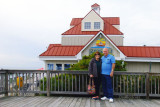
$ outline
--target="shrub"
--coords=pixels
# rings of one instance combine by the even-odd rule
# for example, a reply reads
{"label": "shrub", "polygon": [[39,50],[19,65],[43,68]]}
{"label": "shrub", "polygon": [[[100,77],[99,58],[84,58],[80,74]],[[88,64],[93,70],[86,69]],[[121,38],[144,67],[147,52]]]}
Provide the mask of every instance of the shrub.
{"label": "shrub", "polygon": [[[72,91],[73,88],[73,91],[78,91],[78,90],[82,91],[83,89],[82,89],[82,84],[86,84],[81,82],[83,82],[82,79],[82,75],[78,74],[80,75],[63,74],[58,75],[60,76],[56,75],[56,77],[54,74],[52,78],[50,78],[50,85],[51,83],[50,88],[50,90],[53,91],[59,91],[57,90],[62,91]],[[44,91],[46,91],[47,81],[45,76],[44,79]],[[41,79],[41,84],[40,88],[42,92],[43,89],[43,79]],[[85,80],[83,81],[88,81],[86,80],[88,77],[86,78],[87,75],[85,75],[83,79]],[[86,92],[86,87],[84,87],[84,92],[85,90]],[[73,81],[73,85],[72,87],[72,83]],[[83,85],[83,86],[87,86],[85,85]],[[80,82],[80,87],[79,85]]]}
{"label": "shrub", "polygon": [[[81,59],[77,64],[72,64],[70,68],[66,69],[67,70],[88,70],[89,64],[89,63],[91,60],[91,59],[95,57],[94,54],[95,53],[91,54],[88,56],[86,55],[82,57],[82,61]],[[116,61],[115,71],[126,71],[126,65],[127,63],[122,60],[118,61]],[[103,56],[102,52],[101,54],[100,52],[101,56]]]}

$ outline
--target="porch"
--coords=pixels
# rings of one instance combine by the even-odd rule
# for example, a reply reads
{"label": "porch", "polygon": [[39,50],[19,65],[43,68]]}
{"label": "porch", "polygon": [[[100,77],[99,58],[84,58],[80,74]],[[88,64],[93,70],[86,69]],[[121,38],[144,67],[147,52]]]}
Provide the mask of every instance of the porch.
{"label": "porch", "polygon": [[97,100],[93,100],[89,97],[73,97],[55,96],[50,97],[42,96],[36,96],[34,97],[4,97],[0,98],[0,106],[3,107],[38,107],[159,107],[160,103],[160,99],[152,99],[148,100],[144,99],[132,99],[116,98],[114,99],[114,103],[110,103],[107,101]]}
{"label": "porch", "polygon": [[[0,106],[7,107],[12,105],[17,107],[20,106],[52,106],[56,107],[63,106],[70,107],[75,106],[90,107],[106,107],[110,106],[114,107],[119,106],[138,106],[136,107],[145,106],[158,106],[160,103],[160,73],[144,73],[126,72],[118,71],[114,73],[113,83],[114,93],[115,98],[113,103],[108,103],[108,101],[103,101],[99,100],[93,101],[87,92],[88,78],[88,71],[58,71],[38,70],[0,70],[0,94],[5,96],[0,98]],[[23,80],[17,81],[18,78]],[[82,97],[82,95],[85,96],[86,97]],[[158,99],[151,99],[156,98]]]}

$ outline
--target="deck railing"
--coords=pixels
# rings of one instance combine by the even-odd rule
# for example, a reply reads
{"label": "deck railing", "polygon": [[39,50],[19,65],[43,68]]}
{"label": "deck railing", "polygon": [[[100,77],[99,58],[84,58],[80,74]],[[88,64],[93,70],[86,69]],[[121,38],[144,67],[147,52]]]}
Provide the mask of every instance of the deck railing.
{"label": "deck railing", "polygon": [[[0,70],[0,94],[11,95],[15,94],[16,95],[23,95],[27,93],[32,93],[47,94],[47,96],[50,96],[50,94],[71,94],[88,95],[87,91],[88,79],[89,79],[88,75],[88,71],[58,71],[38,70]],[[146,98],[153,97],[160,97],[160,73],[140,73],[128,72],[116,71],[114,74],[113,81],[114,95],[123,96],[146,96]]]}

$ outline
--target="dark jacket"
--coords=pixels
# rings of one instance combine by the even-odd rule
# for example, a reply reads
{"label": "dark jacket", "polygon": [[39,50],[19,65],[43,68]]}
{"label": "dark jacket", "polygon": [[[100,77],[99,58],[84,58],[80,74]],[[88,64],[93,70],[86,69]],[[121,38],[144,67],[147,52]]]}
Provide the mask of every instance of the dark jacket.
{"label": "dark jacket", "polygon": [[[91,75],[91,74],[95,77],[99,76],[97,74],[97,68],[96,59],[94,58],[92,58],[89,64],[89,75]],[[100,57],[100,64],[102,67],[102,61]],[[100,71],[101,73],[101,70]]]}

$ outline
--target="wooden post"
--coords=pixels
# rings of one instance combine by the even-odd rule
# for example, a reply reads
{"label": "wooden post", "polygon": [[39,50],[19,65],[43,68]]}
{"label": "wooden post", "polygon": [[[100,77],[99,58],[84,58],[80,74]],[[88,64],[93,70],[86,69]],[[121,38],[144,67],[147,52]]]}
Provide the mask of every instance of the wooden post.
{"label": "wooden post", "polygon": [[150,73],[146,73],[146,99],[149,99],[150,87],[149,74]]}
{"label": "wooden post", "polygon": [[5,76],[5,96],[8,96],[8,71],[6,71]]}
{"label": "wooden post", "polygon": [[50,94],[50,71],[47,71],[47,95],[49,98]]}

